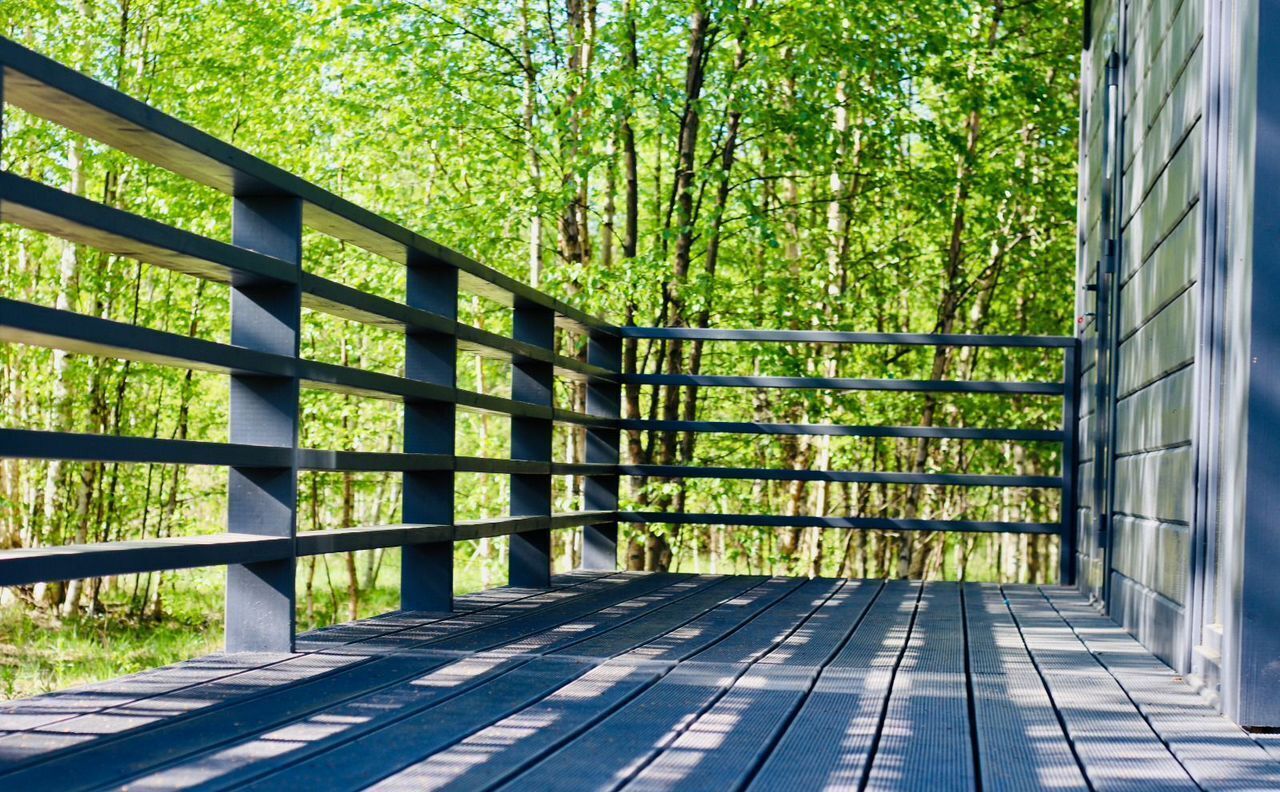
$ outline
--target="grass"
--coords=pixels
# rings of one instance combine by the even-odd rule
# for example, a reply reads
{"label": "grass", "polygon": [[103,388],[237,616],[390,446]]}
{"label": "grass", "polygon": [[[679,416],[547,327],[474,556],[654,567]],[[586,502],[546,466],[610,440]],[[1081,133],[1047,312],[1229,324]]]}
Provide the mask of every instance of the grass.
{"label": "grass", "polygon": [[[134,577],[120,578],[120,586],[100,592],[103,612],[63,617],[19,603],[0,607],[0,699],[21,698],[127,675],[219,651],[223,648],[223,570],[219,568],[180,571],[163,576],[163,613],[140,615],[133,603]],[[306,566],[299,564],[298,632],[343,622],[350,617],[345,560],[342,556],[323,556],[317,565],[310,613],[304,597]],[[373,586],[361,590],[358,614],[363,619],[398,608],[400,567],[398,553],[387,553]],[[479,565],[459,563],[455,568],[455,594],[480,590],[482,580]]]}

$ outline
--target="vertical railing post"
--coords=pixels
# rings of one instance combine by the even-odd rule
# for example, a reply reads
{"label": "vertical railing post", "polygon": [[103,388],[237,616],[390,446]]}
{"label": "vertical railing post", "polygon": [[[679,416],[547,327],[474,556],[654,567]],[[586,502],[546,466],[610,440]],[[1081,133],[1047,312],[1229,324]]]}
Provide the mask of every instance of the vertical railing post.
{"label": "vertical railing post", "polygon": [[[616,373],[613,378],[589,377],[587,387],[586,409],[589,414],[609,419],[615,423],[620,416],[621,385],[617,375],[621,368],[621,337],[611,333],[593,331],[588,340],[588,362]],[[584,526],[583,531],[582,568],[594,570],[616,570],[617,564],[618,522],[613,522]],[[618,506],[619,476],[615,467],[612,473],[587,475],[584,484],[584,509],[590,511],[616,511]],[[586,432],[585,462],[618,465],[621,433],[614,423],[607,427],[589,427]]]}
{"label": "vertical railing post", "polygon": [[[285,559],[228,566],[226,600],[226,643],[228,651],[293,651],[295,616],[295,554]],[[297,448],[299,427],[299,383],[295,376],[232,375],[230,385],[230,442]],[[302,298],[298,279],[290,283],[243,283],[232,287],[232,345],[293,358],[298,357]],[[231,467],[228,486],[227,531],[293,538],[296,531],[297,467],[295,462],[284,468]],[[279,258],[301,268],[302,205],[299,199],[289,196],[237,197],[234,202],[232,239],[235,245]]]}
{"label": "vertical railing post", "polygon": [[[402,549],[401,606],[404,610],[433,611],[451,611],[453,591],[453,541],[405,545]],[[454,470],[405,471],[401,517],[405,523],[452,525],[454,518]],[[457,333],[412,329],[406,332],[405,372],[407,378],[453,388],[456,384],[457,352]],[[404,413],[404,451],[454,456],[456,406],[452,402],[406,401]],[[408,305],[456,320],[458,299],[458,272],[456,268],[430,260],[411,252],[408,263],[406,297]]]}
{"label": "vertical railing post", "polygon": [[[552,491],[550,469],[553,424],[549,415],[545,417],[512,417],[511,444],[512,459],[547,463],[547,472],[511,474],[511,516],[546,516],[549,527],[511,534],[509,553],[509,585],[521,587],[541,588],[549,586],[551,569],[549,524]],[[553,404],[554,370],[552,364],[517,355],[513,357],[512,399],[551,410]],[[554,349],[555,315],[552,309],[518,300],[514,309],[513,334],[515,340],[550,350]]]}
{"label": "vertical railing post", "polygon": [[1064,585],[1074,585],[1076,572],[1077,498],[1079,411],[1079,342],[1077,338],[1064,352],[1062,440],[1061,521],[1059,549],[1059,584]]}

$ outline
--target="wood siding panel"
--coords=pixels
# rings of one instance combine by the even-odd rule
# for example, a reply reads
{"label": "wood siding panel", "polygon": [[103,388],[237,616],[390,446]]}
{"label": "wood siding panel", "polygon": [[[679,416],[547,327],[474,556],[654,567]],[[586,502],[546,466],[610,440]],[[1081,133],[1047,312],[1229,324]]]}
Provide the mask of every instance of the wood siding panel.
{"label": "wood siding panel", "polygon": [[1196,290],[1189,290],[1184,292],[1165,309],[1120,345],[1118,391],[1120,397],[1125,397],[1191,363],[1194,358],[1197,339]]}
{"label": "wood siding panel", "polygon": [[1113,568],[1130,579],[1181,605],[1185,603],[1186,587],[1186,576],[1178,573],[1189,566],[1189,526],[1133,517],[1122,516],[1116,518],[1114,525],[1114,543]]}
{"label": "wood siding panel", "polygon": [[1194,459],[1191,446],[1122,457],[1115,462],[1116,475],[1114,501],[1116,513],[1165,521],[1190,522],[1194,489],[1191,485]]}
{"label": "wood siding panel", "polygon": [[1202,233],[1199,212],[1192,212],[1185,215],[1179,224],[1153,255],[1122,288],[1120,299],[1120,325],[1121,337],[1128,337],[1166,308],[1195,280]]}
{"label": "wood siding panel", "polygon": [[1190,442],[1192,438],[1194,412],[1192,405],[1194,386],[1194,368],[1186,368],[1135,393],[1118,403],[1116,421],[1116,452],[1123,455],[1161,449]]}

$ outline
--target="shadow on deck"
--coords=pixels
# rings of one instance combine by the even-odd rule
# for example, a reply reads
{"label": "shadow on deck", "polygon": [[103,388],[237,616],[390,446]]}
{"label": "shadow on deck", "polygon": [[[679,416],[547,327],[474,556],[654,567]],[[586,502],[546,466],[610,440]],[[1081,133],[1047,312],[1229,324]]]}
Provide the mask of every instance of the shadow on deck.
{"label": "shadow on deck", "polygon": [[176,788],[453,789],[1093,789],[1280,789],[1280,742],[1247,734],[1213,711],[1172,672],[1069,588],[676,575],[575,573],[558,578],[552,590],[500,589],[459,598],[454,614],[396,613],[300,636],[296,655],[216,655],[99,685],[12,703],[0,709],[0,787],[8,789]]}

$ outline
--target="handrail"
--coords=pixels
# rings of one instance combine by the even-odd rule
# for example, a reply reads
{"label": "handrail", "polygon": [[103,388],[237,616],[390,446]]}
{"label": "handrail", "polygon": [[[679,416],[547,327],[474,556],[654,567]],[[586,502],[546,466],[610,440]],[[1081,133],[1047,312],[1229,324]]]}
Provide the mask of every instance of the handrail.
{"label": "handrail", "polygon": [[[620,418],[622,387],[710,387],[867,390],[893,392],[1055,396],[1064,398],[1064,427],[1075,427],[1075,339],[1059,337],[680,328],[614,327],[19,45],[0,37],[0,100],[231,196],[234,221],[230,244],[69,194],[11,172],[0,172],[0,219],[36,231],[230,287],[233,299],[230,343],[220,343],[0,297],[0,341],[224,374],[232,384],[229,443],[99,435],[17,428],[0,429],[0,457],[121,463],[204,465],[228,467],[227,525],[219,534],[0,551],[0,585],[217,565],[226,565],[228,649],[290,650],[293,644],[294,566],[299,556],[402,547],[401,605],[412,610],[445,610],[451,607],[453,542],[488,537],[511,536],[511,583],[524,586],[549,585],[551,530],[583,527],[584,567],[615,569],[619,522],[1056,534],[1061,537],[1062,580],[1072,578],[1075,431],[1060,429],[827,425]],[[844,517],[619,511],[619,482],[623,476],[644,479],[712,478],[1060,489],[1062,524]],[[1064,448],[1062,476],[1010,476],[939,472],[827,471],[619,464],[620,438],[622,431],[952,439],[1058,443]],[[1061,349],[1066,357],[1065,382],[1002,382],[622,373],[623,340]],[[404,475],[403,523],[308,532],[297,531],[297,474],[301,471],[391,471]],[[299,391],[316,388],[404,403],[404,443],[400,450],[370,452],[304,448],[299,445]],[[380,372],[306,359],[299,349],[303,308],[403,334],[404,372]],[[404,301],[377,296],[302,270],[301,250],[304,225],[406,266],[407,288]],[[477,520],[454,519],[454,475],[461,473],[511,476],[510,515]],[[458,409],[510,417],[512,459],[459,456],[453,440]],[[512,368],[511,396],[501,397],[459,389],[455,373],[459,350],[509,362]],[[459,291],[481,294],[514,309],[510,335],[479,329],[458,321]],[[559,422],[587,432],[584,462],[553,461],[551,430]],[[584,477],[582,511],[553,514],[551,479],[560,474]],[[555,377],[586,383],[586,412],[559,408],[553,398]],[[554,340],[557,327],[587,336],[586,361],[560,354]]]}
{"label": "handrail", "polygon": [[465,289],[509,305],[521,301],[549,309],[567,321],[581,324],[584,330],[613,331],[608,324],[296,176],[10,40],[0,36],[0,63],[3,67],[4,101],[28,112],[232,196],[291,197],[301,200],[305,225],[406,266],[414,254],[459,270]]}
{"label": "handrail", "polygon": [[661,328],[627,326],[618,329],[622,337],[630,339],[647,339],[754,342],[761,343],[802,343],[872,345],[890,346],[1041,348],[1067,348],[1074,345],[1075,339],[1069,336],[1039,336],[955,334],[885,333],[797,330],[700,328],[675,327]]}

